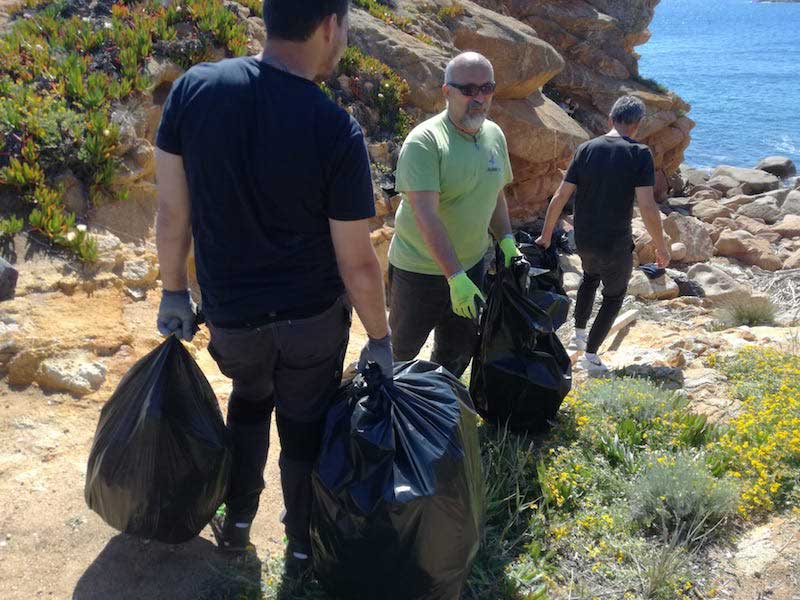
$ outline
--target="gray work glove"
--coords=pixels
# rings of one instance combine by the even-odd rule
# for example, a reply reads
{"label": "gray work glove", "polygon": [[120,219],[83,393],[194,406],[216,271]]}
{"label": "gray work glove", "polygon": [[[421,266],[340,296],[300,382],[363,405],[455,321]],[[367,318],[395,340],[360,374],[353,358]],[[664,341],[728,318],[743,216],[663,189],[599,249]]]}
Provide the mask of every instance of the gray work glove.
{"label": "gray work glove", "polygon": [[367,342],[362,350],[357,368],[359,372],[364,373],[367,367],[368,363],[373,362],[378,365],[384,378],[392,379],[393,375],[393,362],[391,340],[391,334],[387,334],[384,338],[378,339],[369,338]]}
{"label": "gray work glove", "polygon": [[158,331],[164,336],[168,336],[174,333],[180,338],[186,341],[191,341],[198,328],[196,324],[197,308],[190,295],[189,290],[179,291],[173,291],[163,290],[157,318]]}

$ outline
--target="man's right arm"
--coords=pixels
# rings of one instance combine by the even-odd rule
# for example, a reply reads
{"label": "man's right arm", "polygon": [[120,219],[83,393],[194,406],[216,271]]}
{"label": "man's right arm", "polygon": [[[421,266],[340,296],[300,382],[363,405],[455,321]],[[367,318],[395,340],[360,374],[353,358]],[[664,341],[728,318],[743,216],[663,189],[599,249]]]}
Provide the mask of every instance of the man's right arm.
{"label": "man's right arm", "polygon": [[448,236],[447,231],[438,214],[439,202],[439,193],[431,191],[420,191],[416,192],[406,192],[406,196],[413,210],[415,221],[421,233],[423,239],[432,256],[444,275],[448,278],[463,270],[451,241]]}
{"label": "man's right arm", "polygon": [[344,221],[329,219],[331,234],[340,273],[349,297],[370,338],[381,339],[388,335],[389,331],[385,308],[385,299],[382,270],[371,242],[368,220]]}
{"label": "man's right arm", "polygon": [[541,236],[536,241],[537,244],[546,248],[550,246],[552,239],[552,234],[565,206],[577,188],[575,184],[564,180],[561,184],[549,203]]}
{"label": "man's right arm", "polygon": [[635,189],[637,202],[643,222],[647,230],[654,242],[656,249],[656,253],[657,265],[663,268],[669,265],[670,259],[670,253],[665,241],[661,222],[660,213],[654,198],[653,186],[636,187]]}

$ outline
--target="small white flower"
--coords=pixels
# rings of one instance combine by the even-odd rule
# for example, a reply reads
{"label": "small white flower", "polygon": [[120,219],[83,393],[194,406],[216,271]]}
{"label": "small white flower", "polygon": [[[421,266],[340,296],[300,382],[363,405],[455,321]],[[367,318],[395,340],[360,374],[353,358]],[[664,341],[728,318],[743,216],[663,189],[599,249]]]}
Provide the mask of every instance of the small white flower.
{"label": "small white flower", "polygon": [[111,29],[112,27],[112,23],[108,21],[106,21],[103,23],[103,27],[107,29]]}
{"label": "small white flower", "polygon": [[76,237],[76,233],[73,231],[70,232],[66,234],[66,240],[70,242],[74,241]]}
{"label": "small white flower", "polygon": [[86,232],[87,228],[88,227],[84,224],[78,224],[76,227],[77,230],[81,232]]}
{"label": "small white flower", "polygon": [[88,17],[82,17],[82,21],[85,22],[90,22],[90,18]]}

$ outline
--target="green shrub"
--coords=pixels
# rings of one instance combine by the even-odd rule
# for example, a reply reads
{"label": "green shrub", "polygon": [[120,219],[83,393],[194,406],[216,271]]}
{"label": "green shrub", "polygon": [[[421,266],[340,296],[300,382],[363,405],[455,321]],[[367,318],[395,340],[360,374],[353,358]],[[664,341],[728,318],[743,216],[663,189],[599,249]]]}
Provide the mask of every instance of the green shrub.
{"label": "green shrub", "polygon": [[736,511],[738,496],[737,486],[730,481],[714,477],[702,457],[680,453],[675,456],[662,456],[652,462],[632,484],[630,492],[630,504],[633,519],[646,528],[658,531],[666,543],[675,537],[682,543],[695,544],[703,541],[707,535],[716,529],[722,521],[734,515]]}
{"label": "green shrub", "polygon": [[349,46],[345,51],[339,65],[339,71],[352,78],[351,88],[355,96],[366,104],[376,109],[378,113],[378,126],[382,133],[404,137],[410,129],[410,119],[403,108],[410,90],[408,84],[386,65],[375,58],[364,54],[356,46]]}
{"label": "green shrub", "polygon": [[376,0],[352,0],[352,4],[367,11],[371,15],[407,33],[413,33],[411,20],[394,14],[388,6]]}
{"label": "green shrub", "polygon": [[0,236],[12,236],[22,231],[24,224],[23,219],[15,217],[17,215],[13,215],[0,221]]}
{"label": "green shrub", "polygon": [[777,313],[777,308],[771,300],[766,299],[758,301],[753,299],[742,302],[735,302],[728,305],[719,310],[717,314],[717,320],[718,324],[725,328],[741,326],[774,326]]}
{"label": "green shrub", "polygon": [[436,14],[439,20],[445,21],[455,19],[465,14],[466,10],[464,6],[456,1],[454,1],[450,4],[439,8]]}
{"label": "green shrub", "polygon": [[650,78],[646,78],[640,75],[633,75],[632,79],[637,82],[644,86],[663,94],[669,93],[669,89],[665,86],[654,79]]}

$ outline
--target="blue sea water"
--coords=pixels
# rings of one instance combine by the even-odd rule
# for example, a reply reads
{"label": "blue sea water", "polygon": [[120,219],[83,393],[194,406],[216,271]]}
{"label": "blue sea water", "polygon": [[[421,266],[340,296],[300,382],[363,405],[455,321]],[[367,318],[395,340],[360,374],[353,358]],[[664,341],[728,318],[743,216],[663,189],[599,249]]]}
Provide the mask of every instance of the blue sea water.
{"label": "blue sea water", "polygon": [[685,162],[694,167],[711,167],[721,164],[752,167],[763,157],[776,154],[790,156],[800,168],[800,3],[761,3],[750,0],[661,0],[650,28],[652,39],[636,50],[641,54],[640,74],[658,81],[677,93],[693,106],[689,115],[697,124],[692,133],[692,142],[685,155]]}

